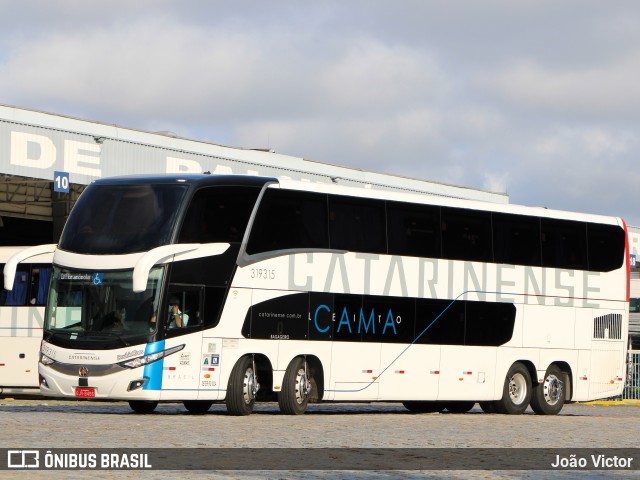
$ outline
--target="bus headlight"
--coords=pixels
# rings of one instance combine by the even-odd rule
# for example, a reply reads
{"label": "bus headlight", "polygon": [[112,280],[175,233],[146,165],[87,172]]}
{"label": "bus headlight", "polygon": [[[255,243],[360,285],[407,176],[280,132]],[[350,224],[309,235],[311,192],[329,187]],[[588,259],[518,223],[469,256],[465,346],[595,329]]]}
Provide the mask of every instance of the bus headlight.
{"label": "bus headlight", "polygon": [[50,365],[56,362],[52,359],[43,354],[41,354],[40,359],[40,363],[41,363],[46,366]]}
{"label": "bus headlight", "polygon": [[117,364],[123,367],[132,369],[140,367],[157,361],[167,356],[177,352],[183,349],[185,346],[185,344],[174,347],[158,352],[135,358]]}

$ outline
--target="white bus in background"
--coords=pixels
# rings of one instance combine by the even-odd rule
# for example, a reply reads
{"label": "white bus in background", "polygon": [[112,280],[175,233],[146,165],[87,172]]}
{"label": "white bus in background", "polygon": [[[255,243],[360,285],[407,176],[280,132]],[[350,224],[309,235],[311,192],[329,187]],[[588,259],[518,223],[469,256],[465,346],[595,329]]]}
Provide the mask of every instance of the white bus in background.
{"label": "white bus in background", "polygon": [[[11,291],[4,290],[4,281],[0,277],[0,395],[24,394],[40,394],[38,375],[38,363],[45,307],[52,268],[52,254],[44,254],[26,259],[17,266]],[[8,259],[30,247],[0,247],[0,265],[3,269]]]}
{"label": "white bus in background", "polygon": [[[189,411],[204,412],[215,402],[224,402],[232,415],[249,415],[256,401],[277,399],[283,414],[302,414],[310,401],[399,401],[413,412],[467,412],[477,401],[486,412],[521,414],[529,405],[538,414],[557,414],[566,401],[590,400],[620,395],[624,382],[629,296],[629,261],[626,225],[617,218],[497,204],[254,177],[201,175],[100,179],[89,185],[72,211],[58,246],[41,246],[39,252],[53,252],[53,272],[46,313],[40,363],[41,391],[48,396],[127,400],[136,412],[152,412],[159,401],[181,401]],[[7,266],[4,281],[14,277]]]}

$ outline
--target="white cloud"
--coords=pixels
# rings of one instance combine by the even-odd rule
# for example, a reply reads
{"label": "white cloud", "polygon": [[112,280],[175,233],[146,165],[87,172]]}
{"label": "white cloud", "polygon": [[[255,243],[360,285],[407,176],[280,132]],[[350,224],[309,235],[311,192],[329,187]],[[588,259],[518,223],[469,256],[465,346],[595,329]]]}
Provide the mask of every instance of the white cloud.
{"label": "white cloud", "polygon": [[508,188],[513,202],[599,212],[631,214],[640,225],[640,215],[627,207],[640,204],[634,179],[640,142],[640,49],[640,29],[635,28],[638,9],[635,1],[623,0],[610,5],[594,0],[541,1],[473,0],[444,3],[403,0],[394,4],[380,0],[302,4],[293,1],[236,3],[168,0],[113,1],[108,8],[98,2],[27,0],[0,4],[0,102],[149,130],[169,130],[184,136],[245,147],[271,147],[282,153],[355,167],[503,191]]}
{"label": "white cloud", "polygon": [[567,68],[543,65],[526,59],[521,60],[494,74],[486,74],[484,81],[492,87],[499,95],[503,95],[513,102],[519,103],[528,107],[541,108],[547,110],[566,110],[591,114],[606,114],[612,112],[635,113],[640,107],[640,90],[637,79],[640,75],[640,51],[631,51],[620,57],[604,63],[577,68]]}

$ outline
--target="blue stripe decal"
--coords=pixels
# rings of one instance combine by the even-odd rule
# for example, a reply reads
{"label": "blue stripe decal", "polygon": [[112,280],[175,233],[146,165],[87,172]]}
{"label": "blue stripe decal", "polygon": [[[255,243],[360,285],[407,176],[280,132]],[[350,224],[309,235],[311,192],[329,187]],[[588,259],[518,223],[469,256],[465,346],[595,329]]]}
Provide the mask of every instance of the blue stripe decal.
{"label": "blue stripe decal", "polygon": [[[149,380],[143,385],[143,390],[162,390],[162,379],[164,358],[159,360],[144,366],[143,376]],[[147,344],[145,351],[145,355],[161,352],[165,349],[165,341],[162,340],[157,342]]]}

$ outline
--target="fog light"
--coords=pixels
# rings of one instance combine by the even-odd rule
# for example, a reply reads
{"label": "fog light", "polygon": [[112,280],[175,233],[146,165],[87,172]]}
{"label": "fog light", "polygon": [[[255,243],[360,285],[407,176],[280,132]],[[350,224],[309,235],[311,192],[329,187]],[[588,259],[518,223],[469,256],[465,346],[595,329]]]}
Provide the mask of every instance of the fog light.
{"label": "fog light", "polygon": [[47,388],[49,388],[48,384],[46,380],[46,378],[41,375],[39,375],[39,382],[40,386]]}
{"label": "fog light", "polygon": [[138,389],[144,386],[148,379],[147,378],[143,378],[143,379],[130,382],[129,387],[128,385],[127,391],[133,391]]}

